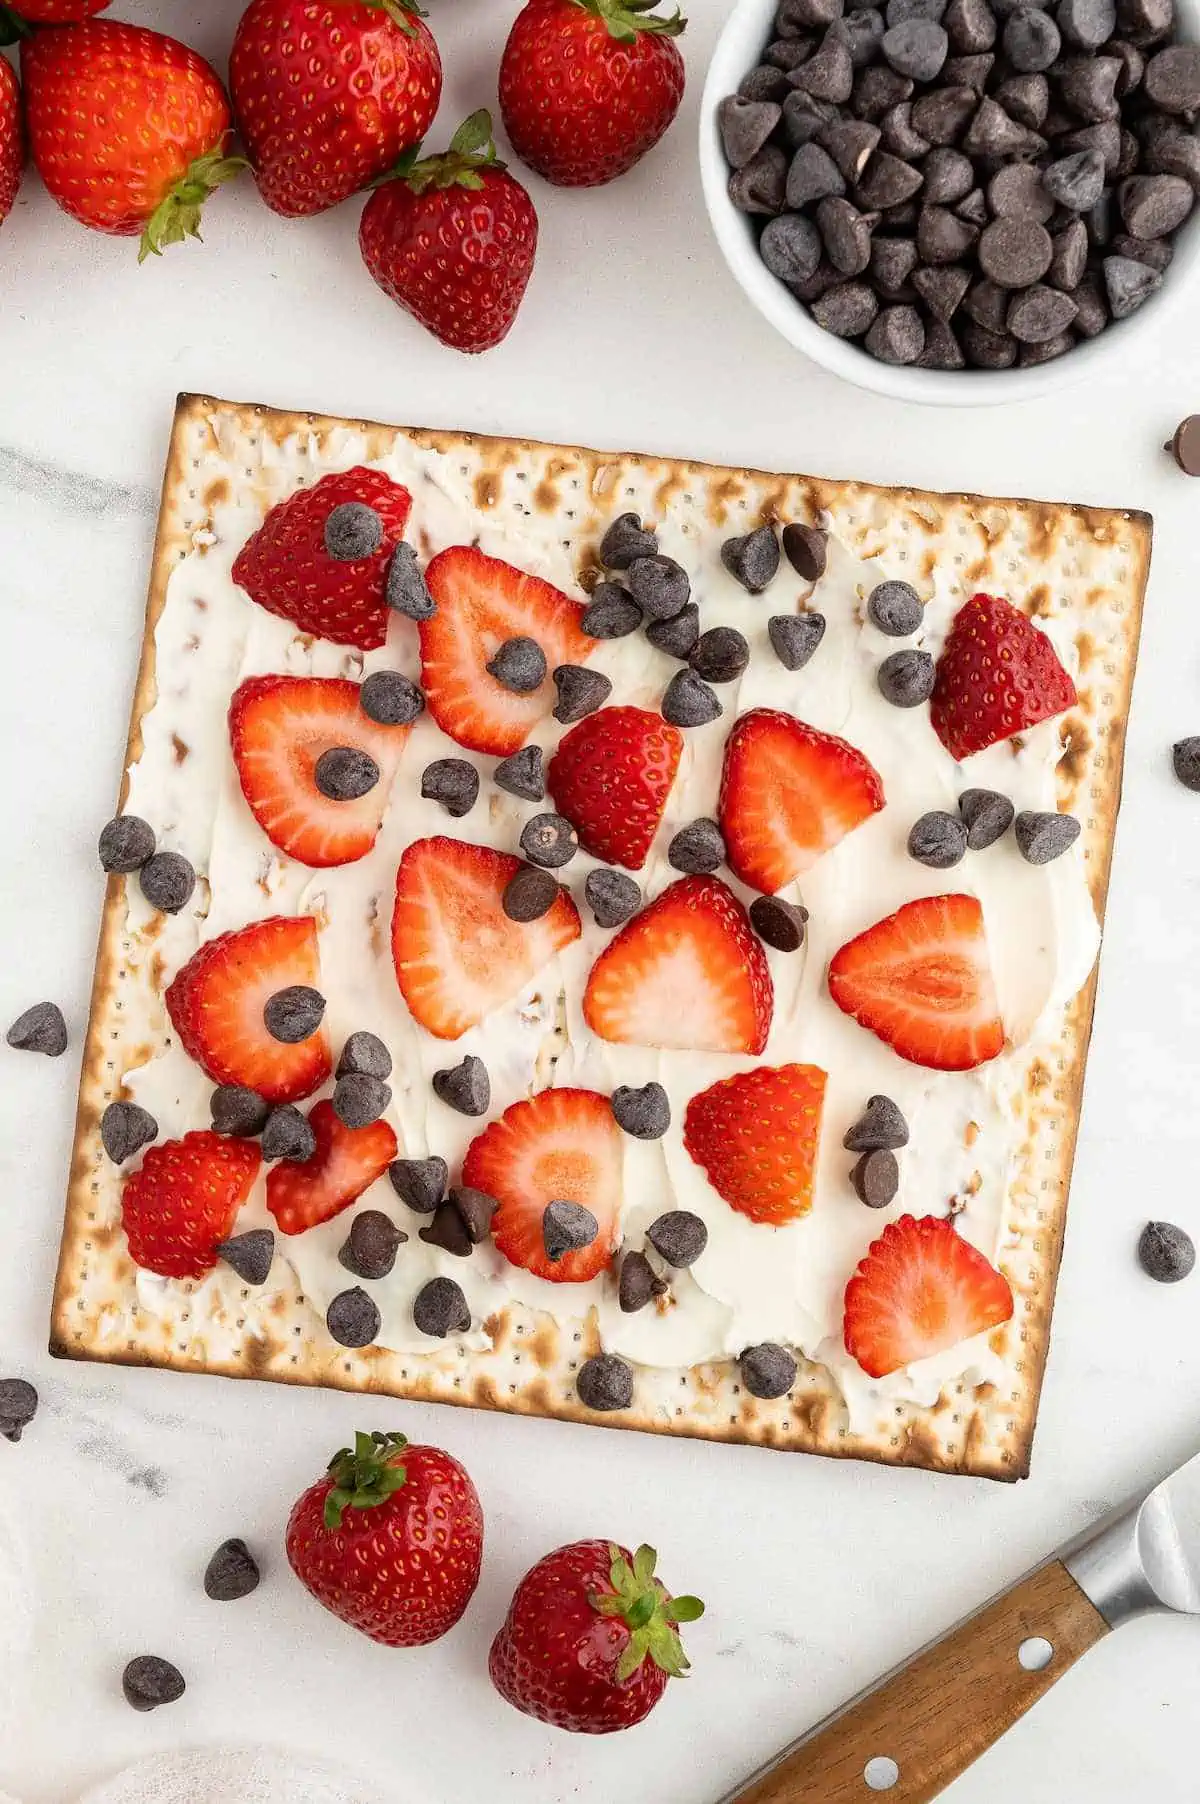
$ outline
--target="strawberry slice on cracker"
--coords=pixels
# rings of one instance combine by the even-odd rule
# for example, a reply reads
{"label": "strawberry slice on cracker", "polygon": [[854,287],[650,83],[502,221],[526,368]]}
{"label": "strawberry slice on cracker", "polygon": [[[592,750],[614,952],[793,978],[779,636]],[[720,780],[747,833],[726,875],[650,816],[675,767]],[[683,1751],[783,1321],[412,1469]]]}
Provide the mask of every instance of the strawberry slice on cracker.
{"label": "strawberry slice on cracker", "polygon": [[247,1199],[261,1165],[260,1149],[252,1140],[222,1136],[206,1130],[189,1132],[181,1139],[156,1144],[147,1151],[139,1169],[125,1177],[122,1196],[122,1219],[132,1259],[141,1267],[169,1278],[201,1278],[217,1264],[217,1247],[230,1236],[238,1212]]}
{"label": "strawberry slice on cracker", "polygon": [[905,1216],[887,1226],[872,1244],[847,1285],[844,1303],[844,1342],[846,1350],[869,1376],[879,1378],[1010,1320],[1014,1306],[1012,1290],[1004,1276],[944,1218]]}
{"label": "strawberry slice on cracker", "polygon": [[684,1146],[694,1161],[704,1169],[713,1188],[738,1212],[757,1222],[778,1227],[801,1218],[811,1210],[827,1074],[817,1066],[795,1063],[777,1067],[764,1066],[723,1079],[690,1099],[685,1115]]}
{"label": "strawberry slice on cracker", "polygon": [[266,1175],[267,1207],[284,1234],[296,1235],[341,1213],[384,1173],[399,1149],[393,1128],[383,1119],[357,1129],[344,1125],[327,1099],[312,1106],[307,1118],[316,1140],[316,1151],[305,1161],[280,1160]]}
{"label": "strawberry slice on cracker", "polygon": [[1048,636],[1007,600],[980,593],[966,602],[955,617],[938,662],[930,706],[931,724],[948,753],[958,761],[1060,714],[1075,704],[1078,696],[1072,679],[1061,662]]}
{"label": "strawberry slice on cracker", "polygon": [[643,867],[659,825],[678,769],[683,746],[683,734],[657,714],[639,707],[605,707],[579,722],[565,735],[548,766],[547,783],[558,810],[575,826],[581,848],[599,859],[633,870]]}

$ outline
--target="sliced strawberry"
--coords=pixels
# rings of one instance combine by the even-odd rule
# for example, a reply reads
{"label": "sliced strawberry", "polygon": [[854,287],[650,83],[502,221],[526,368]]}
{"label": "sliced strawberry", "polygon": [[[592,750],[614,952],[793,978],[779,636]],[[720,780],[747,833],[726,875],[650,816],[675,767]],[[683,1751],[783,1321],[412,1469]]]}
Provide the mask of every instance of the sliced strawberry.
{"label": "sliced strawberry", "polygon": [[998,1056],[1004,1041],[980,903],[972,896],[952,894],[915,900],[857,936],[834,955],[828,974],[830,994],[837,1005],[893,1048],[901,1058],[932,1069],[968,1070]]}
{"label": "sliced strawberry", "polygon": [[779,710],[756,709],[738,718],[726,744],[719,804],[719,818],[730,867],[745,884],[772,894],[812,866],[826,852],[885,805],[881,778],[865,757],[846,741],[818,730]]}
{"label": "sliced strawberry", "polygon": [[165,994],[166,1009],[185,1050],[216,1083],[246,1085],[271,1103],[294,1101],[311,1093],[330,1074],[331,1060],[329,1041],[323,1027],[299,1043],[284,1044],[268,1033],[263,1008],[276,991],[298,985],[320,989],[320,969],[316,925],[312,917],[272,917],[225,934],[201,946],[179,972]]}
{"label": "sliced strawberry", "polygon": [[358,1129],[344,1126],[328,1099],[315,1103],[307,1116],[316,1140],[316,1150],[308,1161],[281,1160],[269,1170],[266,1183],[266,1204],[282,1233],[294,1236],[341,1213],[384,1173],[398,1151],[396,1134],[384,1119]]}
{"label": "sliced strawberry", "polygon": [[[552,1282],[576,1283],[591,1279],[611,1264],[619,1233],[618,1220],[622,1194],[622,1137],[608,1099],[590,1090],[555,1087],[511,1106],[470,1143],[463,1165],[463,1182],[493,1197],[498,1205],[492,1220],[492,1237],[508,1261]],[[594,1215],[600,1229],[593,1243],[551,1261],[544,1248],[543,1217],[546,1206],[555,1201],[579,1203]]]}
{"label": "sliced strawberry", "polygon": [[684,740],[680,731],[657,714],[637,707],[605,707],[580,721],[565,735],[548,766],[548,787],[558,809],[575,827],[582,848],[599,859],[631,869],[642,868],[660,822],[679,764]]}
{"label": "sliced strawberry", "polygon": [[[461,746],[504,757],[518,750],[555,705],[556,693],[550,674],[558,664],[583,664],[593,645],[579,628],[582,606],[544,580],[469,546],[452,546],[433,558],[424,575],[438,611],[420,624],[422,682],[431,716]],[[545,655],[548,675],[538,688],[527,694],[513,693],[485,669],[503,642],[515,637],[535,639]]]}
{"label": "sliced strawberry", "polygon": [[399,987],[415,1019],[432,1034],[445,1039],[457,1038],[523,989],[533,976],[562,948],[580,936],[578,909],[565,889],[542,918],[521,924],[505,915],[501,901],[507,884],[523,863],[518,857],[441,836],[416,840],[407,847],[398,867],[392,929],[393,955]]}
{"label": "sliced strawberry", "polygon": [[201,1278],[217,1263],[217,1246],[230,1236],[237,1214],[247,1198],[262,1163],[259,1148],[252,1140],[223,1137],[209,1131],[192,1131],[182,1138],[151,1146],[138,1169],[125,1178],[122,1197],[122,1220],[133,1260],[143,1268],[170,1278]]}
{"label": "sliced strawberry", "polygon": [[977,1249],[961,1237],[948,1219],[907,1215],[888,1225],[872,1244],[846,1287],[844,1309],[844,1345],[868,1376],[879,1378],[1010,1320],[1014,1299],[1008,1282]]}
{"label": "sliced strawberry", "polygon": [[[233,578],[261,607],[315,636],[369,651],[385,645],[389,615],[385,595],[388,567],[396,544],[402,539],[412,502],[409,491],[379,471],[358,467],[326,476],[277,503],[239,553],[232,570]],[[348,559],[331,557],[325,542],[326,522],[334,509],[346,503],[362,503],[378,513],[382,529],[379,546],[368,556]]]}
{"label": "sliced strawberry", "polygon": [[1077,696],[1073,681],[1059,659],[1049,638],[1007,600],[979,593],[966,602],[955,616],[938,663],[929,716],[935,731],[952,758],[960,760],[1058,714],[1075,704]]}
{"label": "sliced strawberry", "polygon": [[677,881],[622,928],[598,958],[588,978],[582,1011],[589,1026],[605,1040],[662,1048],[760,1054],[766,1045],[773,1011],[773,986],[764,951],[739,900],[719,878],[695,875]]}
{"label": "sliced strawberry", "polygon": [[827,1074],[815,1065],[790,1064],[779,1067],[760,1067],[720,1081],[691,1099],[685,1113],[684,1148],[705,1171],[713,1187],[730,1205],[753,1221],[779,1227],[810,1212]]}

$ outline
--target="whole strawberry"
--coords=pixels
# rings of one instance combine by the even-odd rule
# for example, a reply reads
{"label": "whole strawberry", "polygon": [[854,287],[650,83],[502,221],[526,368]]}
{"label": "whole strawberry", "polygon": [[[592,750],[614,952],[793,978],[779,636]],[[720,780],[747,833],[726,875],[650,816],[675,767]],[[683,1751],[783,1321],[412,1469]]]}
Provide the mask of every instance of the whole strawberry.
{"label": "whole strawberry", "polygon": [[415,161],[415,151],[368,200],[360,224],[359,240],[362,257],[379,287],[442,341],[461,352],[478,353],[497,345],[510,330],[532,272],[538,237],[537,216],[528,193],[496,157],[489,114],[483,109],[466,120],[453,137],[447,153]]}
{"label": "whole strawberry", "polygon": [[201,209],[210,192],[245,166],[243,159],[225,155],[231,119],[224,91],[209,63],[177,40],[151,30],[112,21],[95,20],[37,33],[21,43],[21,58],[31,153],[39,173],[56,203],[84,225],[114,235],[141,237],[139,261],[199,232]]}
{"label": "whole strawberry", "polygon": [[632,168],[662,137],[678,111],[685,85],[684,62],[673,40],[687,25],[678,12],[664,19],[648,11],[656,0],[529,0],[512,25],[499,72],[499,101],[506,133],[520,159],[554,185],[589,186],[604,184]]}
{"label": "whole strawberry", "polygon": [[505,1621],[492,1644],[488,1668],[495,1688],[517,1709],[554,1726],[579,1733],[602,1734],[628,1728],[643,1720],[659,1701],[670,1678],[684,1675],[688,1669],[676,1625],[700,1618],[704,1605],[694,1597],[671,1598],[655,1575],[655,1550],[643,1544],[635,1554],[604,1540],[584,1540],[560,1548],[540,1560],[519,1583]]}
{"label": "whole strawberry", "polygon": [[354,1448],[339,1451],[325,1476],[305,1491],[292,1510],[286,1533],[286,1552],[292,1568],[306,1588],[333,1614],[378,1642],[397,1648],[424,1645],[441,1637],[460,1619],[477,1586],[482,1559],[483,1513],[475,1488],[462,1466],[442,1449],[409,1445],[402,1434],[357,1433]]}
{"label": "whole strawberry", "polygon": [[65,24],[79,22],[106,9],[112,0],[12,0],[12,4],[0,4],[0,43],[11,42],[25,34],[27,26],[37,24]]}
{"label": "whole strawberry", "polygon": [[334,206],[381,175],[422,138],[435,116],[441,95],[442,69],[437,46],[414,0],[252,0],[238,26],[230,58],[230,83],[235,111],[264,201],[274,212],[290,217],[313,215]]}
{"label": "whole strawberry", "polygon": [[0,56],[0,224],[12,209],[20,183],[24,160],[24,135],[22,125],[20,94],[16,75],[7,60]]}

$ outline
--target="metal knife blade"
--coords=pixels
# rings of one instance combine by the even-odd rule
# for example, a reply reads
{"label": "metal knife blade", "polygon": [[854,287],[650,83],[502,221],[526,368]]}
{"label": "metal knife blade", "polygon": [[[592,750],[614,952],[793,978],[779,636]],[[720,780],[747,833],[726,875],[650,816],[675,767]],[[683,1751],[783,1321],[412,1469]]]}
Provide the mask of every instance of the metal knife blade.
{"label": "metal knife blade", "polygon": [[1062,1559],[1073,1578],[1112,1627],[1133,1617],[1157,1609],[1200,1614],[1200,1457],[1197,1453],[1140,1499],[1063,1552]]}

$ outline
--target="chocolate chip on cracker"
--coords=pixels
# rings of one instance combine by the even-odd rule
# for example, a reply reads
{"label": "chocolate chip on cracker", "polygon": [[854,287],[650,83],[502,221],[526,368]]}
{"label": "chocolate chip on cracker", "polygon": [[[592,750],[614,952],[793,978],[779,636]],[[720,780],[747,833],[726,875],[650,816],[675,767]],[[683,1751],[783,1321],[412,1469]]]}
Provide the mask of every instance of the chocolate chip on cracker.
{"label": "chocolate chip on cracker", "polygon": [[698,605],[690,601],[678,614],[667,620],[651,622],[646,629],[646,639],[654,646],[668,655],[685,662],[689,658],[700,636]]}
{"label": "chocolate chip on cracker", "polygon": [[907,847],[910,857],[928,867],[935,869],[949,869],[961,862],[967,850],[967,831],[960,818],[945,811],[935,810],[926,813],[915,822],[909,833]]}
{"label": "chocolate chip on cracker", "polygon": [[883,1148],[864,1152],[851,1171],[851,1183],[860,1200],[871,1208],[884,1208],[891,1204],[899,1190],[899,1167],[894,1153]]}
{"label": "chocolate chip on cracker", "polygon": [[444,1276],[437,1276],[423,1285],[414,1299],[412,1311],[414,1323],[420,1332],[432,1338],[445,1338],[453,1333],[466,1332],[471,1327],[471,1314],[464,1292],[456,1282]]}
{"label": "chocolate chip on cracker", "polygon": [[537,641],[526,635],[518,635],[504,641],[485,665],[486,670],[504,687],[515,694],[532,694],[546,678],[547,664],[545,654]]}
{"label": "chocolate chip on cracker", "polygon": [[399,673],[390,671],[377,671],[364,679],[359,692],[359,705],[368,718],[380,725],[398,725],[409,724],[420,716],[425,706],[425,698],[419,687],[409,678]]}
{"label": "chocolate chip on cracker", "polygon": [[502,898],[503,911],[509,919],[521,923],[527,923],[543,918],[554,905],[560,893],[560,886],[548,871],[531,864],[523,864],[511,877],[505,887]]}
{"label": "chocolate chip on cracker", "polygon": [[676,1209],[667,1212],[655,1219],[646,1230],[646,1238],[654,1249],[667,1264],[677,1269],[687,1269],[703,1254],[708,1242],[708,1230],[702,1219],[690,1210]]}
{"label": "chocolate chip on cracker", "polygon": [[635,1313],[647,1305],[656,1297],[665,1294],[668,1288],[666,1283],[656,1272],[642,1252],[634,1250],[625,1254],[621,1262],[618,1283],[618,1302],[622,1313]]}
{"label": "chocolate chip on cracker", "polygon": [[599,1223],[591,1210],[574,1201],[556,1200],[545,1206],[542,1216],[542,1234],[544,1250],[551,1263],[557,1263],[569,1252],[582,1250],[593,1244],[599,1234]]}
{"label": "chocolate chip on cracker", "polygon": [[959,799],[959,811],[966,833],[967,850],[980,852],[998,842],[1009,830],[1015,817],[1014,805],[1007,797],[997,792],[982,788],[972,788],[963,792]]}
{"label": "chocolate chip on cracker", "polygon": [[786,669],[793,671],[803,668],[810,660],[820,644],[826,629],[826,616],[815,612],[808,612],[797,615],[773,615],[768,622],[768,637],[776,656]]}
{"label": "chocolate chip on cracker", "polygon": [[616,517],[608,526],[601,540],[599,551],[600,562],[607,568],[625,570],[637,559],[657,555],[657,541],[655,535],[644,527],[639,516],[633,512],[624,512]]}
{"label": "chocolate chip on cracker", "polygon": [[275,1235],[271,1229],[251,1229],[218,1244],[215,1250],[218,1255],[246,1285],[256,1287],[266,1282],[274,1259]]}
{"label": "chocolate chip on cracker", "polygon": [[1080,838],[1081,826],[1077,818],[1069,814],[1027,811],[1015,815],[1015,832],[1019,850],[1027,862],[1036,866],[1047,864],[1065,853]]}
{"label": "chocolate chip on cracker", "polygon": [[557,868],[572,860],[578,849],[578,836],[574,827],[564,816],[551,812],[544,812],[530,818],[523,827],[519,842],[521,850],[531,864],[547,869]]}
{"label": "chocolate chip on cracker", "polygon": [[703,818],[687,824],[673,835],[667,848],[667,859],[672,868],[688,874],[705,874],[716,870],[725,859],[725,844],[718,825],[714,820]]}
{"label": "chocolate chip on cracker", "polygon": [[340,1345],[353,1350],[373,1344],[377,1340],[382,1324],[380,1312],[372,1298],[359,1286],[340,1292],[332,1299],[326,1312],[326,1325],[332,1339]]}
{"label": "chocolate chip on cracker", "polygon": [[286,1104],[273,1107],[262,1129],[261,1150],[265,1161],[284,1159],[295,1162],[304,1162],[312,1158],[316,1150],[315,1133],[307,1119],[295,1105]]}
{"label": "chocolate chip on cracker", "polygon": [[367,1280],[378,1280],[387,1276],[393,1269],[399,1247],[409,1239],[382,1210],[368,1209],[357,1214],[351,1224],[349,1234],[338,1254],[339,1263],[354,1275]]}
{"label": "chocolate chip on cracker", "polygon": [[367,753],[356,747],[337,746],[326,749],[317,759],[313,771],[313,779],[318,792],[327,799],[335,801],[349,801],[359,799],[376,786],[380,778],[380,767]]}
{"label": "chocolate chip on cracker", "polygon": [[338,561],[356,561],[373,556],[383,543],[383,522],[377,510],[363,502],[349,501],[335,506],[326,518],[323,537],[326,554]]}
{"label": "chocolate chip on cracker", "polygon": [[272,1038],[283,1044],[298,1044],[311,1037],[320,1027],[326,1008],[325,998],[314,987],[305,985],[291,985],[280,989],[269,996],[263,1008],[263,1021]]}
{"label": "chocolate chip on cracker", "polygon": [[417,561],[414,549],[408,542],[401,540],[396,544],[389,562],[385,588],[385,603],[390,610],[415,621],[430,619],[436,613],[436,605],[429,591]]}
{"label": "chocolate chip on cracker", "polygon": [[690,599],[691,587],[687,573],[673,558],[655,554],[634,559],[628,567],[626,580],[628,588],[648,620],[665,620],[677,615]]}
{"label": "chocolate chip on cracker", "polygon": [[689,669],[677,673],[670,681],[664,695],[661,709],[663,716],[669,723],[684,729],[704,725],[718,718],[723,712],[722,706],[712,689]]}
{"label": "chocolate chip on cracker", "polygon": [[633,1400],[634,1380],[633,1368],[618,1355],[600,1354],[587,1359],[580,1367],[576,1376],[576,1390],[581,1402],[589,1409],[599,1412],[606,1412],[627,1408]]}
{"label": "chocolate chip on cracker", "polygon": [[174,851],[160,851],[151,856],[140,868],[138,875],[140,887],[145,898],[152,906],[165,913],[178,913],[184,908],[194,892],[196,881],[194,868],[186,857]]}
{"label": "chocolate chip on cracker", "polygon": [[159,1129],[155,1118],[142,1106],[126,1101],[114,1101],[105,1108],[100,1120],[100,1135],[105,1152],[112,1162],[119,1165],[132,1158],[141,1148],[156,1140]]}
{"label": "chocolate chip on cracker", "polygon": [[794,570],[806,582],[815,583],[824,575],[827,561],[827,533],[819,527],[795,521],[784,526],[781,537],[783,553]]}
{"label": "chocolate chip on cracker", "polygon": [[431,1213],[438,1207],[445,1193],[448,1176],[447,1163],[437,1155],[422,1159],[397,1159],[388,1166],[388,1176],[395,1192],[414,1212],[426,1214]]}
{"label": "chocolate chip on cracker", "polygon": [[[636,630],[642,623],[641,609],[622,585],[608,581],[599,583],[592,593],[591,601],[580,620],[581,630],[590,637],[600,640],[610,640],[626,636]],[[813,238],[817,238],[815,227],[811,227]]]}
{"label": "chocolate chip on cracker", "polygon": [[639,1087],[620,1085],[612,1092],[611,1105],[614,1118],[625,1133],[636,1139],[653,1140],[661,1138],[670,1126],[671,1114],[667,1093],[661,1084],[652,1080]]}
{"label": "chocolate chip on cracker", "polygon": [[878,687],[885,700],[896,707],[913,708],[930,698],[936,677],[935,661],[928,652],[906,649],[889,655],[880,664],[877,674]]}
{"label": "chocolate chip on cracker", "polygon": [[155,852],[156,838],[153,830],[147,822],[138,816],[122,814],[113,818],[104,826],[99,837],[98,852],[101,866],[107,873],[128,873],[141,868]]}
{"label": "chocolate chip on cracker", "polygon": [[598,710],[607,700],[612,688],[611,680],[599,672],[581,666],[559,665],[552,674],[558,698],[552,713],[561,724],[573,724]]}
{"label": "chocolate chip on cracker", "polygon": [[623,872],[602,868],[591,871],[585,880],[584,895],[597,925],[606,929],[620,926],[637,912],[642,903],[642,893],[635,879]]}
{"label": "chocolate chip on cracker", "polygon": [[523,800],[540,801],[545,797],[545,769],[543,748],[530,744],[499,762],[492,775],[499,788]]}
{"label": "chocolate chip on cracker", "polygon": [[387,1083],[370,1074],[352,1071],[338,1077],[332,1095],[332,1107],[339,1120],[352,1130],[369,1126],[380,1119],[391,1101],[392,1092]]}
{"label": "chocolate chip on cracker", "polygon": [[801,905],[793,904],[777,896],[759,896],[750,904],[749,917],[756,934],[768,945],[777,950],[790,953],[799,949],[804,943],[808,911]]}
{"label": "chocolate chip on cracker", "polygon": [[420,790],[422,798],[440,804],[452,818],[462,818],[473,808],[479,796],[480,784],[479,771],[464,758],[447,757],[434,760],[422,771]]}
{"label": "chocolate chip on cracker", "polygon": [[701,634],[690,656],[690,664],[696,674],[709,683],[721,684],[734,681],[746,670],[750,659],[750,649],[745,636],[735,628],[720,625]]}
{"label": "chocolate chip on cracker", "polygon": [[477,1055],[467,1054],[456,1066],[435,1071],[431,1079],[434,1092],[445,1105],[466,1116],[480,1116],[487,1112],[490,1102],[490,1080],[485,1066]]}
{"label": "chocolate chip on cracker", "polygon": [[843,1140],[844,1149],[857,1153],[867,1153],[879,1150],[899,1150],[908,1144],[909,1130],[903,1113],[891,1098],[882,1094],[869,1096],[865,1112],[847,1131]]}
{"label": "chocolate chip on cracker", "polygon": [[728,539],[720,547],[721,560],[725,567],[750,594],[759,594],[769,585],[778,570],[780,557],[779,545],[773,526],[763,525],[746,534]]}
{"label": "chocolate chip on cracker", "polygon": [[764,1342],[746,1348],[740,1356],[738,1363],[742,1385],[750,1395],[764,1401],[776,1400],[787,1394],[794,1385],[797,1374],[797,1362],[791,1353],[777,1343]]}

